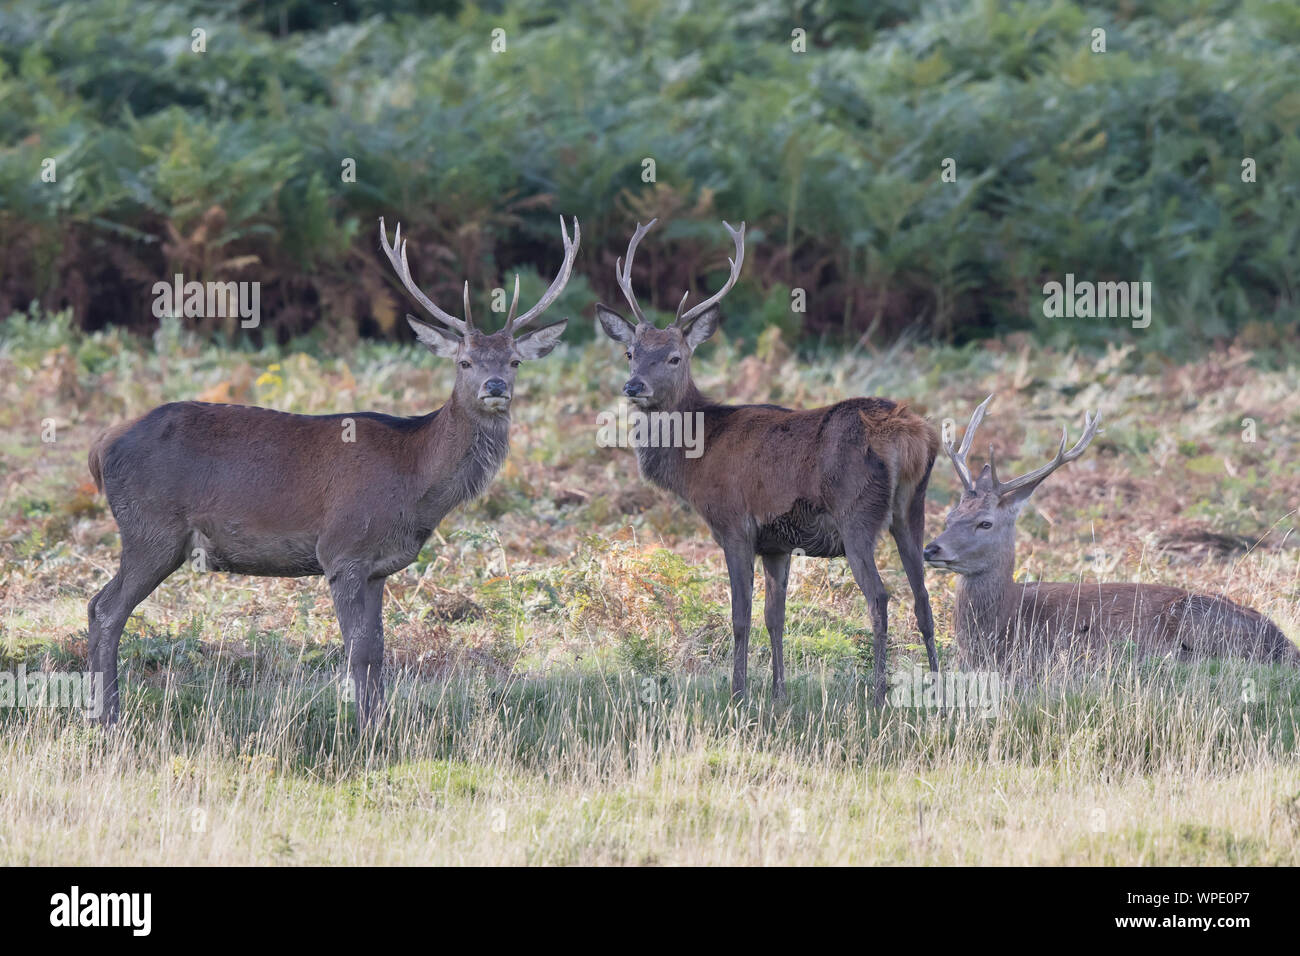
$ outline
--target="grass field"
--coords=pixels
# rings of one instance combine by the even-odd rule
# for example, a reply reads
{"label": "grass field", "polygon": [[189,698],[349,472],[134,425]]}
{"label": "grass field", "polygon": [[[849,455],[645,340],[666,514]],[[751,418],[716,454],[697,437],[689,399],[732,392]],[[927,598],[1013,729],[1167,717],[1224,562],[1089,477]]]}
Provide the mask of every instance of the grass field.
{"label": "grass field", "polygon": [[[683,504],[641,482],[630,450],[597,446],[596,413],[613,409],[623,370],[615,349],[600,343],[527,364],[519,376],[510,460],[485,497],[446,520],[415,564],[389,580],[385,610],[393,717],[383,736],[359,739],[339,690],[341,644],[324,581],[239,578],[180,570],[140,607],[123,637],[124,722],[107,735],[66,709],[0,709],[0,863],[1166,863],[1300,863],[1300,673],[1280,668],[1136,661],[1121,647],[1105,671],[1015,684],[992,717],[961,711],[865,705],[871,657],[867,609],[843,561],[794,560],[786,642],[791,700],[772,705],[758,575],[749,701],[729,704],[730,634],[725,567],[701,523]],[[886,394],[960,427],[977,401],[998,393],[980,437],[996,443],[1007,471],[1042,463],[1066,422],[1077,435],[1084,408],[1101,409],[1104,430],[1085,457],[1048,481],[1020,520],[1018,573],[1022,578],[1156,581],[1223,592],[1270,615],[1294,640],[1300,637],[1300,569],[1295,510],[1300,500],[1300,407],[1296,358],[1225,349],[1183,366],[1134,344],[1096,355],[1049,352],[1014,339],[964,350],[917,347],[828,358],[796,358],[772,335],[750,348],[722,342],[701,349],[695,376],[715,397],[811,406],[854,395]],[[85,452],[102,427],[168,400],[199,397],[309,412],[371,409],[406,415],[431,409],[449,392],[453,369],[412,346],[336,343],[258,352],[203,346],[167,324],[149,344],[113,332],[79,335],[59,316],[8,319],[0,335],[0,669],[84,670],[87,602],[116,567],[116,526],[86,472]],[[891,665],[922,661],[898,556],[884,543],[878,553],[891,595]],[[953,580],[929,573],[944,667],[957,667],[950,631]],[[926,530],[936,534],[957,483],[942,459],[931,486]]]}

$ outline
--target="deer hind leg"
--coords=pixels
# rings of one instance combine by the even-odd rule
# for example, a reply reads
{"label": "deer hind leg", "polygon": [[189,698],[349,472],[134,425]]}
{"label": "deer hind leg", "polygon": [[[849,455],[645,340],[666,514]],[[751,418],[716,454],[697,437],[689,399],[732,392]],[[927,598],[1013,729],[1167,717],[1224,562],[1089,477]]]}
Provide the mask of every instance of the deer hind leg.
{"label": "deer hind leg", "polygon": [[328,577],[337,616],[343,636],[350,680],[356,703],[359,729],[364,730],[380,723],[384,703],[383,662],[382,595],[385,578],[370,578],[364,569],[356,565],[349,565],[336,571]]}
{"label": "deer hind leg", "polygon": [[888,595],[875,564],[875,547],[882,528],[890,521],[893,512],[894,482],[887,465],[874,450],[869,448],[865,457],[866,473],[864,481],[855,497],[843,507],[836,509],[836,519],[845,554],[856,582],[867,601],[872,620],[874,652],[873,667],[873,703],[879,708],[885,703],[888,636]]}
{"label": "deer hind leg", "polygon": [[777,701],[785,698],[785,681],[783,655],[783,636],[785,617],[787,585],[791,556],[787,554],[762,555],[765,574],[765,623],[771,642],[773,677],[773,696]]}
{"label": "deer hind leg", "polygon": [[875,563],[875,547],[886,510],[878,509],[863,512],[841,526],[841,535],[844,543],[845,555],[855,580],[866,599],[872,620],[873,636],[873,701],[876,707],[884,705],[886,694],[886,672],[888,637],[888,595]]}
{"label": "deer hind leg", "polygon": [[846,555],[856,582],[866,598],[872,619],[873,635],[873,705],[882,707],[886,698],[886,671],[888,640],[888,595],[875,564],[873,539],[851,543],[846,539]]}
{"label": "deer hind leg", "polygon": [[160,552],[155,545],[146,546],[124,537],[118,573],[92,598],[88,606],[88,629],[89,663],[93,684],[90,710],[93,717],[106,727],[116,722],[120,713],[118,662],[120,640],[125,624],[136,607],[184,562],[185,546],[182,540]]}
{"label": "deer hind leg", "polygon": [[924,641],[930,671],[938,672],[938,664],[931,607],[924,576],[923,550],[924,534],[924,500],[927,481],[922,481],[910,496],[905,511],[897,506],[891,528],[891,534],[896,544],[913,596],[916,621]]}

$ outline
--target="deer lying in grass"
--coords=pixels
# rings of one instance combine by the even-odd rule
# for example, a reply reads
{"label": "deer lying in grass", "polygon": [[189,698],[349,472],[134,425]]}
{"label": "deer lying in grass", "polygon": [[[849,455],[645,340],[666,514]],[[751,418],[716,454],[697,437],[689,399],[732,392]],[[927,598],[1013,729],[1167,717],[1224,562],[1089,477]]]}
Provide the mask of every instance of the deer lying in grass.
{"label": "deer lying in grass", "polygon": [[111,724],[119,714],[117,669],[120,634],[133,609],[187,559],[201,569],[267,576],[325,575],[331,589],[362,728],[375,722],[384,704],[382,595],[385,577],[409,565],[445,514],[484,491],[507,456],[511,392],[520,361],[545,356],[557,344],[567,319],[518,335],[553,303],[567,282],[581,238],[576,219],[572,241],[561,219],[565,255],[558,274],[536,306],[516,319],[519,282],[503,329],[490,334],[473,327],[466,282],[463,321],[441,310],[414,284],[399,226],[392,246],[380,219],[380,244],[405,288],[441,325],[407,318],[421,344],[458,364],[452,395],[442,407],[426,415],[406,418],[371,412],[323,415],[292,414],[254,407],[186,402],[168,404],[103,433],[89,453],[89,468],[98,488],[104,491],[121,533],[122,551],[118,573],[89,603],[90,670],[104,681],[98,719]]}
{"label": "deer lying in grass", "polygon": [[963,488],[960,501],[948,514],[943,532],[925,548],[925,559],[931,566],[960,574],[956,598],[956,636],[964,657],[1001,663],[1039,661],[1062,653],[1071,658],[1102,654],[1120,642],[1134,641],[1140,655],[1169,655],[1191,659],[1230,656],[1300,665],[1300,653],[1270,619],[1223,597],[1189,592],[1173,586],[1120,583],[1017,583],[1013,580],[1015,523],[1020,510],[1039,485],[1059,467],[1080,457],[1097,433],[1099,416],[1086,416],[1083,437],[1068,451],[1065,429],[1057,455],[1048,464],[1019,478],[1001,482],[991,452],[979,476],[973,481],[965,459],[992,395],[973,412],[959,449],[946,442],[944,446]]}
{"label": "deer lying in grass", "polygon": [[724,223],[736,246],[730,276],[719,292],[686,312],[684,295],[673,323],[662,330],[646,319],[630,286],[635,248],[655,221],[636,229],[616,278],[636,320],[632,322],[600,303],[596,315],[607,335],[625,346],[631,372],[622,392],[644,413],[695,418],[704,440],[688,454],[681,443],[648,441],[637,445],[641,476],[683,497],[696,509],[723,550],[729,574],[735,647],[732,689],[736,697],[745,694],[755,554],[762,558],[765,574],[765,619],[772,646],[774,697],[785,695],[782,642],[790,555],[797,550],[814,557],[846,556],[856,582],[868,600],[874,631],[874,700],[883,705],[886,689],[887,593],[876,568],[874,552],[878,535],[888,528],[896,542],[914,598],[917,624],[923,636],[931,671],[938,667],[922,554],[925,491],[939,442],[935,429],[900,403],[880,398],[856,398],[814,410],[793,410],[772,405],[723,405],[702,396],[690,375],[691,354],[714,333],[719,321],[718,304],[738,279],[744,256],[744,224],[737,230]]}

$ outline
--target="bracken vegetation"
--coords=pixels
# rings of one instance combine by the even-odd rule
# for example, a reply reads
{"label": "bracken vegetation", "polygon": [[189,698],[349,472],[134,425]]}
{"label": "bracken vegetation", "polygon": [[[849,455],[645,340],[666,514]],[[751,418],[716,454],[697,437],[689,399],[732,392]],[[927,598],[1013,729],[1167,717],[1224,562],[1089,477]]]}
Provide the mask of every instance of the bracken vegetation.
{"label": "bracken vegetation", "polygon": [[[1287,0],[1157,0],[1153,2],[886,2],[735,0],[696,5],[658,0],[573,5],[555,0],[247,3],[21,0],[0,13],[0,311],[71,308],[79,326],[152,328],[151,285],[170,276],[261,281],[264,334],[281,343],[313,327],[327,337],[397,336],[404,303],[375,248],[378,216],[407,221],[421,278],[440,301],[454,301],[464,275],[482,297],[521,267],[528,300],[558,260],[556,213],[580,218],[587,242],[561,306],[576,312],[614,294],[612,266],[635,220],[665,219],[636,277],[656,306],[671,309],[681,289],[705,287],[725,265],[717,220],[747,220],[751,228],[745,275],[727,305],[734,333],[779,325],[790,342],[888,340],[909,329],[954,342],[1022,328],[1058,347],[1113,338],[1107,322],[1044,320],[1041,285],[1068,272],[1101,280],[1151,280],[1157,312],[1145,343],[1170,351],[1234,336],[1263,354],[1295,332],[1300,284],[1300,8]],[[790,312],[793,288],[809,290],[808,311]],[[807,53],[792,52],[793,28],[807,30]],[[955,160],[956,183],[939,182],[943,159]],[[1093,29],[1107,30],[1106,53],[1090,50]],[[45,158],[57,161],[57,181],[40,180]],[[206,30],[206,53],[192,51],[194,29]],[[656,182],[641,180],[646,157],[656,161]],[[508,47],[493,53],[491,31],[500,28]],[[1255,182],[1242,182],[1245,159],[1256,164]],[[355,160],[355,183],[341,176],[347,159]]]}

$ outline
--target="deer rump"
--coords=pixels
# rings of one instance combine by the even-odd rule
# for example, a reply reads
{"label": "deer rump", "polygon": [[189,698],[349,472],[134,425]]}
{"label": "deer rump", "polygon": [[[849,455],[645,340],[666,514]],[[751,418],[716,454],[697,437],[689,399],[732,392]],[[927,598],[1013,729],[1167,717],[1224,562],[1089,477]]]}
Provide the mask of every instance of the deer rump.
{"label": "deer rump", "polygon": [[[179,560],[193,560],[199,570],[290,577],[324,574],[317,551],[324,535],[352,535],[374,555],[380,570],[403,567],[413,559],[437,522],[457,502],[450,500],[403,515],[385,514],[384,532],[366,543],[366,535],[374,533],[355,497],[330,492],[345,485],[358,489],[368,503],[410,499],[407,488],[422,485],[417,469],[393,471],[392,462],[404,439],[438,414],[404,418],[369,412],[313,416],[280,412],[258,407],[182,402],[161,406],[139,418],[111,428],[93,446],[87,463],[98,488],[104,492],[125,541],[176,554]],[[355,424],[356,442],[344,441],[344,427],[348,418]]]}
{"label": "deer rump", "polygon": [[1222,596],[1194,593],[1172,586],[1132,584],[1089,584],[1081,582],[1024,584],[1018,609],[1009,622],[1004,648],[1025,646],[1026,636],[1039,634],[1038,647],[1024,647],[1031,653],[1050,653],[1064,649],[1073,657],[1097,654],[1128,640],[1134,642],[1141,656],[1170,656],[1185,660],[1235,657],[1257,662],[1300,664],[1300,653],[1271,619]]}
{"label": "deer rump", "polygon": [[[812,410],[793,410],[771,405],[715,406],[704,411],[707,465],[687,477],[688,497],[708,521],[712,511],[733,508],[756,517],[755,552],[759,554],[786,554],[798,551],[810,557],[841,557],[845,552],[839,524],[848,508],[865,503],[882,518],[878,533],[887,530],[895,520],[904,520],[916,489],[924,484],[939,446],[934,431],[902,403],[876,398],[859,398]],[[737,466],[746,468],[746,481],[734,481]],[[720,477],[711,471],[718,465],[726,466],[729,474]],[[728,489],[740,500],[719,502]]]}

